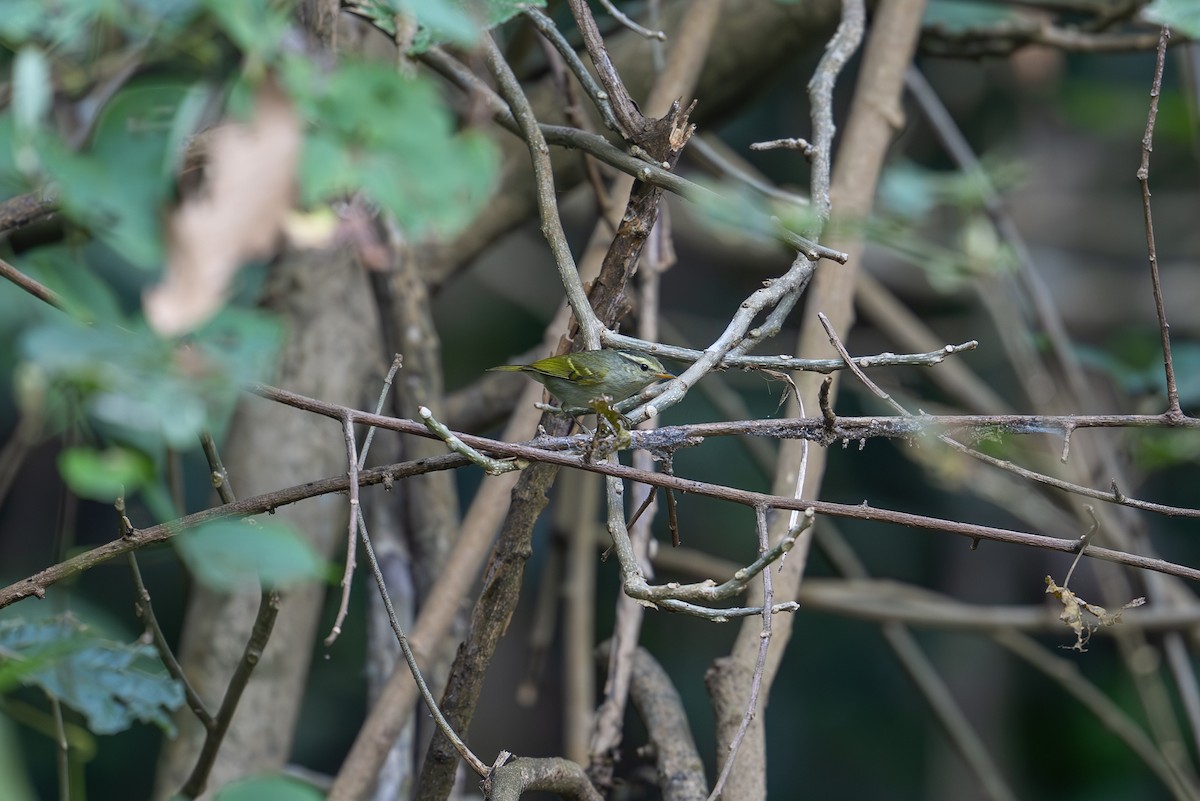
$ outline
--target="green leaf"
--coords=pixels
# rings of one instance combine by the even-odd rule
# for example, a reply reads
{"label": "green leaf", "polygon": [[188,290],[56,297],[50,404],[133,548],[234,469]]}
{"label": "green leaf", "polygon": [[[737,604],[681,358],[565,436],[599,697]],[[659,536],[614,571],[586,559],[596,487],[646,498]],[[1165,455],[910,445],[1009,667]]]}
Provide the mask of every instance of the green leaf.
{"label": "green leaf", "polygon": [[86,448],[70,448],[59,454],[58,463],[60,472],[70,489],[81,497],[99,501],[111,502],[119,495],[130,494],[154,479],[155,473],[153,462],[143,454],[115,445],[102,451]]}
{"label": "green leaf", "polygon": [[[1160,338],[1157,331],[1149,328],[1136,329],[1120,329],[1113,332],[1102,349],[1078,344],[1076,349],[1081,361],[1090,368],[1103,372],[1125,392],[1131,395],[1151,395],[1165,398],[1165,377]],[[1172,345],[1172,355],[1180,401],[1184,407],[1200,404],[1200,341],[1176,340]]]}
{"label": "green leaf", "polygon": [[1166,26],[1191,38],[1200,38],[1200,5],[1194,0],[1154,0],[1142,10],[1142,16],[1149,21]]}
{"label": "green leaf", "polygon": [[11,0],[6,4],[5,13],[0,15],[0,38],[10,43],[22,43],[27,41],[47,23],[59,15],[45,13],[44,0]]}
{"label": "green leaf", "polygon": [[287,5],[269,0],[240,0],[236,3],[225,0],[203,0],[204,5],[231,40],[247,55],[256,61],[271,61],[277,51],[290,22]]}
{"label": "green leaf", "polygon": [[215,801],[320,801],[324,798],[323,794],[311,786],[290,778],[280,777],[265,777],[243,780],[227,786],[217,793]]}
{"label": "green leaf", "polygon": [[217,591],[233,591],[252,586],[257,581],[267,588],[280,588],[309,580],[321,578],[324,574],[324,563],[307,542],[298,536],[290,526],[280,521],[250,519],[226,520],[206,524],[174,538],[181,556],[198,580]]}
{"label": "green leaf", "polygon": [[1195,464],[1200,461],[1200,431],[1192,430],[1146,430],[1138,439],[1136,447],[1132,450],[1137,467],[1145,471],[1164,471]]}
{"label": "green leaf", "polygon": [[908,220],[921,220],[934,209],[939,199],[936,180],[932,171],[923,169],[909,162],[902,161],[884,171],[879,189],[879,205],[889,212]]}
{"label": "green leaf", "polygon": [[1017,24],[1029,20],[1028,16],[1008,8],[988,3],[973,2],[969,0],[931,0],[924,11],[923,26],[950,33],[961,32],[976,28],[994,26],[1000,24]]}
{"label": "green leaf", "polygon": [[159,439],[180,450],[195,447],[197,434],[204,430],[219,431],[224,425],[245,382],[268,379],[283,333],[279,324],[265,314],[243,310],[226,310],[193,336],[186,344],[161,341],[141,323],[84,325],[59,314],[25,333],[21,343],[23,357],[43,371],[66,406],[81,404],[94,421],[111,428],[108,434],[149,454],[157,451],[154,443]]}
{"label": "green leaf", "polygon": [[471,45],[480,35],[481,3],[465,2],[461,0],[402,0],[399,4],[405,12],[416,18],[419,26],[418,36],[414,41],[414,51],[420,52],[433,45],[447,42],[462,45]]}
{"label": "green leaf", "polygon": [[108,103],[98,122],[88,150],[74,153],[59,140],[48,135],[41,138],[39,152],[43,165],[59,186],[66,215],[87,227],[131,263],[144,268],[157,268],[163,263],[162,212],[171,196],[168,144],[177,110],[187,95],[187,87],[176,84],[146,84],[125,88]]}
{"label": "green leaf", "polygon": [[19,617],[0,621],[0,693],[6,693],[32,680],[32,676],[59,660],[81,649],[87,642],[78,635],[80,627],[76,619],[59,616],[32,621]]}
{"label": "green leaf", "polygon": [[419,53],[439,44],[450,43],[467,46],[476,41],[483,30],[490,30],[520,13],[522,6],[544,7],[544,0],[525,2],[521,0],[358,0],[350,4],[356,11],[369,19],[382,30],[391,35],[395,34],[395,15],[403,13],[417,20],[418,30],[413,42],[412,52]]}
{"label": "green leaf", "polygon": [[153,723],[173,736],[174,730],[169,713],[183,704],[183,688],[163,670],[153,647],[142,644],[128,645],[94,636],[75,618],[67,615],[34,622],[18,621],[0,622],[0,669],[20,668],[20,682],[35,686],[86,716],[90,730],[98,734],[110,734],[125,730],[137,720]]}
{"label": "green leaf", "polygon": [[693,199],[696,212],[707,222],[711,233],[728,241],[735,242],[750,240],[763,244],[774,243],[777,238],[777,229],[771,218],[774,211],[762,195],[737,181],[709,182],[700,181],[713,192],[697,193]]}
{"label": "green leaf", "polygon": [[115,288],[92,270],[91,260],[104,261],[103,254],[120,263],[118,267],[126,267],[126,263],[101,244],[92,242],[80,247],[73,244],[57,244],[42,246],[14,258],[13,263],[19,269],[29,274],[57,293],[67,314],[85,322],[97,322],[124,323],[124,318]]}
{"label": "green leaf", "polygon": [[301,167],[301,187],[304,202],[315,205],[347,193],[362,190],[393,213],[407,233],[415,238],[432,231],[445,235],[465,225],[488,198],[498,166],[494,148],[481,136],[470,133],[455,134],[454,122],[433,85],[423,79],[405,79],[386,65],[347,61],[327,76],[317,76],[308,64],[293,62],[287,73],[287,83],[305,118],[319,122],[306,138]]}
{"label": "green leaf", "polygon": [[[1061,102],[1058,107],[1071,126],[1090,137],[1101,136],[1113,142],[1140,141],[1145,131],[1149,101],[1146,88],[1107,80],[1089,78],[1085,76],[1068,76],[1061,88]],[[1160,99],[1160,106],[1155,129],[1155,144],[1166,141],[1190,146],[1194,139],[1192,118],[1188,109],[1185,94],[1164,85]]]}
{"label": "green leaf", "polygon": [[17,45],[36,40],[56,52],[90,57],[94,62],[96,43],[108,36],[107,27],[130,39],[143,40],[152,35],[165,38],[180,29],[194,14],[196,0],[57,0],[51,5],[45,0],[4,0],[4,13],[0,15],[0,39]]}

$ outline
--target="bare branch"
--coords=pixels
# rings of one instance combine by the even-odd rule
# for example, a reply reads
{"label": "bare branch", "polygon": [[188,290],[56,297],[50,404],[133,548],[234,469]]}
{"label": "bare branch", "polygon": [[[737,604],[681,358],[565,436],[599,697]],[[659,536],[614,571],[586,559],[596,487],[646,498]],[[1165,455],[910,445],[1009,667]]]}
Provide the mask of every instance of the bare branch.
{"label": "bare branch", "polygon": [[353,576],[356,565],[356,550],[358,521],[361,514],[361,507],[359,493],[359,461],[352,418],[348,415],[343,421],[343,434],[346,447],[349,480],[350,508],[347,526],[348,530],[343,575],[340,583],[341,591],[341,599],[331,631],[324,640],[324,645],[328,648],[336,641],[342,630],[342,624],[348,612]]}
{"label": "bare branch", "polygon": [[40,300],[60,310],[64,309],[63,301],[57,293],[34,279],[18,270],[6,261],[0,258],[0,277],[6,279]]}
{"label": "bare branch", "polygon": [[494,769],[487,782],[487,797],[495,801],[518,801],[526,791],[544,791],[557,793],[570,800],[587,801],[604,801],[603,796],[593,788],[580,766],[568,760],[557,758],[518,758]]}
{"label": "bare branch", "polygon": [[1150,104],[1146,128],[1142,143],[1142,157],[1137,176],[1141,189],[1151,281],[1163,355],[1168,405],[1167,414],[1171,416],[1181,416],[1179,393],[1174,371],[1169,330],[1159,273],[1150,200],[1149,175],[1150,154],[1153,148],[1153,134],[1158,111],[1167,43],[1170,37],[1170,29],[1163,27],[1160,34],[1150,97]]}
{"label": "bare branch", "polygon": [[[707,801],[715,801],[719,798],[735,762],[737,751],[750,725],[758,710],[758,703],[771,635],[773,593],[770,569],[762,572],[763,578],[763,595],[762,630],[759,651],[752,677],[746,711],[742,721],[728,746],[729,753],[724,762],[720,775]],[[765,558],[770,548],[770,541],[767,520],[767,508],[755,506],[756,530],[758,534],[760,558]],[[813,516],[807,515],[805,519],[810,526]]]}
{"label": "bare branch", "polygon": [[[707,796],[704,766],[697,749],[680,695],[670,677],[649,651],[639,647],[632,650],[630,696],[635,709],[645,725],[648,740],[654,747],[660,790],[665,801],[699,801]],[[595,655],[598,660],[608,660],[611,656],[612,642],[605,642],[596,647]]]}
{"label": "bare branch", "polygon": [[354,521],[358,528],[365,553],[388,617],[409,669],[425,703],[443,736],[448,739],[459,754],[478,776],[487,777],[490,771],[489,766],[482,762],[469,748],[445,718],[425,680],[409,642],[398,620],[386,587],[386,583],[373,549],[361,508],[356,506],[353,510],[357,513]]}
{"label": "bare branch", "polygon": [[489,67],[497,81],[500,92],[510,107],[529,149],[534,169],[539,211],[542,219],[542,231],[554,256],[567,297],[582,333],[585,349],[594,350],[600,348],[599,331],[602,327],[589,303],[559,217],[552,168],[545,139],[520,84],[490,36],[484,36],[483,42],[484,51]]}
{"label": "bare branch", "polygon": [[[661,487],[720,498],[752,507],[761,504],[778,509],[813,509],[816,513],[893,523],[953,533],[973,539],[1004,541],[1075,554],[1078,539],[1063,539],[888,510],[763,494],[597,462],[547,447],[565,448],[580,440],[568,438],[524,445],[459,434],[466,443],[484,452],[588,470]],[[349,490],[349,478],[339,477],[309,483],[193,514],[172,522],[134,531],[131,535],[73,557],[0,590],[0,608],[30,596],[44,597],[47,587],[108,560],[212,520],[258,514],[311,497]],[[1081,427],[1148,426],[1198,428],[1200,420],[1191,417],[1180,423],[1160,415],[1067,417],[1002,415],[961,418],[925,416],[899,421],[891,430],[893,436],[916,433],[923,424],[994,426],[1001,430],[1045,432],[1075,422]],[[680,447],[693,437],[749,433],[821,440],[829,435],[823,417],[780,421],[754,421],[660,428],[652,432],[630,432],[634,447],[660,447],[669,441]],[[421,436],[432,436],[421,423],[364,413],[263,385],[255,385],[254,392],[273,400],[341,421],[349,413],[354,422]],[[454,469],[469,463],[464,457],[453,454],[359,472],[359,485],[368,486],[437,470]],[[1200,581],[1200,570],[1156,559],[1089,545],[1083,553],[1088,556]],[[887,434],[887,425],[878,418],[839,418],[835,437],[851,440]],[[1165,513],[1196,516],[1198,511],[1143,504]],[[1103,500],[1128,504],[1131,499],[1116,492]]]}

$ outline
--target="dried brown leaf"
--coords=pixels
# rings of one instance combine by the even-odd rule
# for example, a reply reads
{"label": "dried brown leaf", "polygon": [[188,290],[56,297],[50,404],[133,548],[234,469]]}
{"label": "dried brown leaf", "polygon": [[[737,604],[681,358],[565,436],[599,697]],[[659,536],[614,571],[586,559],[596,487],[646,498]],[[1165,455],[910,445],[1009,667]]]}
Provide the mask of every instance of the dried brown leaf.
{"label": "dried brown leaf", "polygon": [[301,146],[301,123],[287,97],[273,83],[266,83],[256,95],[253,117],[247,124],[228,122],[210,133],[205,185],[175,211],[168,223],[169,247],[163,282],[145,292],[142,302],[149,325],[162,335],[173,336],[195,329],[214,315],[224,302],[234,275],[245,261],[269,255],[278,241],[281,229],[292,204],[295,172]]}
{"label": "dried brown leaf", "polygon": [[[1110,626],[1118,624],[1124,611],[1143,605],[1146,601],[1144,597],[1135,598],[1112,613],[1100,605],[1087,602],[1065,587],[1057,585],[1049,575],[1045,579],[1047,586],[1046,593],[1054,595],[1064,607],[1058,617],[1076,633],[1076,642],[1071,649],[1082,652],[1086,651],[1086,644],[1094,630],[1099,626]],[[1094,624],[1085,616],[1085,612],[1095,618]]]}

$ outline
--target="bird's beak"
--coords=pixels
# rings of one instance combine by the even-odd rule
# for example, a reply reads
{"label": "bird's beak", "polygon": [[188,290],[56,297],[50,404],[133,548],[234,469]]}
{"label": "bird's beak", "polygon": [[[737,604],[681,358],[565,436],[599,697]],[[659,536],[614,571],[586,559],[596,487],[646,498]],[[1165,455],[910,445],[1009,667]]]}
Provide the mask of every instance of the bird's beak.
{"label": "bird's beak", "polygon": [[655,378],[661,380],[670,380],[676,378],[676,376],[668,372],[664,371],[653,375]]}

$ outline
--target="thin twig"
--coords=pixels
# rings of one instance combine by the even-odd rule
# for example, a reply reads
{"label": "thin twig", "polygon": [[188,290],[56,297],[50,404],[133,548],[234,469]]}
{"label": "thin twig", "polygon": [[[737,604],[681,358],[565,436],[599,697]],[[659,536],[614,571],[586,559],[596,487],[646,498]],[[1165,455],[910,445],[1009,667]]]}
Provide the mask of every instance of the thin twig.
{"label": "thin twig", "polygon": [[1088,529],[1080,538],[1080,553],[1076,555],[1062,583],[1063,589],[1066,589],[1076,567],[1079,563],[1083,550],[1091,541],[1099,529],[1099,522],[1096,516],[1093,508],[1089,505],[1084,507],[1091,518],[1092,522]]}
{"label": "thin twig", "polygon": [[[381,414],[396,374],[403,364],[403,357],[401,353],[396,353],[382,385],[375,409],[376,414]],[[376,432],[376,427],[370,426],[367,431],[358,459],[358,469],[361,470],[365,467],[368,454]]]}
{"label": "thin twig", "polygon": [[533,166],[539,211],[542,222],[541,229],[551,249],[569,302],[580,328],[585,350],[595,350],[600,348],[599,329],[603,328],[592,309],[581,281],[558,212],[553,172],[547,144],[530,104],[519,82],[490,35],[482,37],[482,48],[490,70],[496,79],[500,94],[508,104],[527,144]]}
{"label": "thin twig", "polygon": [[[805,523],[800,525],[800,510],[792,510],[789,517],[787,534],[780,539],[780,544],[788,543],[788,550],[795,541],[798,534],[812,525],[813,515],[811,510],[805,510]],[[794,487],[794,497],[798,499],[802,496],[808,472],[810,446],[808,440],[802,440],[801,445],[801,454]],[[823,396],[826,402],[822,405],[828,405],[828,391],[834,379],[830,378],[822,383]],[[803,398],[796,392],[796,400],[799,412],[803,416],[805,412]],[[830,406],[827,418],[834,415]]]}
{"label": "thin twig", "polygon": [[[826,374],[848,369],[843,359],[806,359],[787,355],[757,356],[727,354],[718,361],[714,369],[741,368],[815,372]],[[887,352],[871,356],[855,357],[853,362],[863,369],[884,366],[932,366],[941,363],[949,356],[974,350],[979,346],[975,339],[959,344],[948,344],[936,350],[922,353],[898,354]],[[693,349],[670,345],[605,330],[601,335],[602,342],[609,347],[642,351],[662,357],[692,363],[704,358],[706,352]]]}
{"label": "thin twig", "polygon": [[488,776],[491,768],[477,757],[453,729],[443,715],[423,676],[408,640],[398,620],[386,587],[386,583],[374,552],[361,509],[357,504],[351,508],[355,515],[352,521],[357,525],[364,551],[392,627],[410,671],[430,712],[443,735],[447,737],[461,756],[476,774],[482,777]]}
{"label": "thin twig", "polygon": [[135,586],[136,595],[135,606],[137,614],[150,634],[155,648],[169,675],[181,684],[183,689],[186,703],[197,719],[206,730],[212,730],[215,721],[199,694],[188,680],[186,674],[167,641],[154,613],[149,592],[144,583],[135,553],[130,552],[127,556]]}
{"label": "thin twig", "polygon": [[355,436],[353,418],[348,415],[343,418],[343,435],[346,447],[349,480],[350,510],[344,570],[340,584],[341,590],[341,598],[333,625],[323,644],[328,648],[336,641],[342,630],[342,625],[348,612],[348,607],[356,561],[358,517],[360,513],[359,480],[360,469]]}
{"label": "thin twig", "polygon": [[619,131],[618,123],[613,115],[612,108],[608,95],[588,70],[576,51],[571,45],[551,18],[539,9],[527,6],[522,8],[522,13],[537,29],[562,57],[571,71],[576,77],[598,111],[606,127],[615,132]]}
{"label": "thin twig", "polygon": [[[592,126],[580,105],[575,87],[568,77],[568,71],[562,56],[550,41],[544,37],[539,40],[545,53],[548,66],[557,89],[563,95],[563,113],[570,124],[582,130],[591,130]],[[597,161],[586,153],[580,153],[579,157],[588,182],[592,189],[600,219],[607,222],[607,214],[611,204],[611,198]]]}
{"label": "thin twig", "polygon": [[811,109],[810,114],[813,130],[813,143],[805,155],[812,164],[810,183],[810,196],[813,210],[822,228],[828,221],[831,213],[830,182],[832,159],[832,143],[836,128],[833,119],[832,96],[834,87],[843,68],[861,44],[866,20],[865,3],[860,0],[843,0],[841,20],[808,84],[808,92]]}
{"label": "thin twig", "polygon": [[[773,594],[771,570],[764,570],[762,574],[763,580],[763,618],[759,650],[751,682],[749,697],[745,714],[728,747],[728,753],[717,781],[707,801],[716,801],[720,796],[736,758],[737,751],[753,719],[757,714],[758,702],[769,645],[771,639]],[[765,557],[770,548],[769,533],[767,522],[767,507],[756,506],[755,511],[760,557]],[[808,519],[811,524],[811,515]]]}
{"label": "thin twig", "polygon": [[[938,439],[960,453],[1035,482],[1094,499],[1145,510],[1163,511],[1155,504],[1132,500],[1115,489],[1107,492],[1086,487],[1025,468],[1009,461],[996,458],[961,443],[946,434],[936,434]],[[871,391],[903,415],[912,416],[909,412],[873,381],[859,367],[847,364],[858,379]],[[817,314],[830,337],[830,341],[844,358],[850,358],[843,344],[826,317],[821,313]],[[1180,511],[1182,516],[1198,516],[1196,511]]]}
{"label": "thin twig", "polygon": [[[282,595],[276,590],[264,589],[260,595],[259,606],[245,647],[226,688],[225,694],[215,716],[207,712],[196,692],[194,700],[187,696],[188,684],[184,682],[185,694],[193,710],[206,729],[204,744],[191,773],[180,791],[180,796],[195,798],[204,792],[209,776],[243,693],[261,657],[273,630],[282,602]],[[200,437],[202,448],[208,462],[213,485],[224,505],[218,509],[229,509],[237,504],[236,495],[216,444],[209,432],[203,432]],[[146,609],[150,609],[148,592],[145,597]],[[204,713],[196,712],[198,706]],[[182,674],[182,666],[176,667]],[[135,569],[135,577],[140,581]]]}
{"label": "thin twig", "polygon": [[629,94],[607,51],[604,41],[586,0],[568,0],[568,4],[591,60],[596,70],[600,82],[604,87],[612,106],[614,114],[619,124],[619,132],[629,141],[636,142],[643,131],[646,120]]}
{"label": "thin twig", "polygon": [[[892,579],[868,578],[863,574],[860,578],[850,574],[846,579],[808,578],[802,585],[796,599],[805,610],[883,624],[891,622],[907,626],[965,632],[992,632],[1008,629],[1033,633],[1062,632],[1063,624],[1058,613],[1044,604],[1030,605],[969,604],[947,595]],[[1200,609],[1146,605],[1123,613],[1119,627],[1099,627],[1095,634],[1121,637],[1122,630],[1136,629],[1151,632],[1191,629],[1200,624]],[[676,562],[676,552],[664,549],[655,558],[656,565],[663,569],[677,571],[690,570],[691,554]],[[726,560],[696,557],[698,576],[714,569],[731,569]],[[828,555],[830,550],[823,543],[828,528],[824,528],[817,538],[818,547]]]}
{"label": "thin twig", "polygon": [[[777,509],[813,509],[815,513],[940,531],[974,539],[1025,545],[1058,552],[1076,554],[1078,538],[1059,538],[872,507],[771,495],[660,474],[650,474],[628,467],[586,460],[578,456],[496,441],[491,449],[501,453],[594,472],[750,506],[764,504]],[[343,476],[324,479],[242,500],[235,504],[212,508],[163,524],[136,530],[131,535],[79,554],[0,589],[0,610],[27,597],[44,597],[47,588],[116,557],[155,543],[164,542],[184,531],[215,520],[259,514],[312,497],[349,491],[349,478]],[[470,463],[456,453],[439,457],[384,466],[359,473],[359,485],[368,486],[437,470],[455,469]],[[1200,569],[1144,556],[1092,545],[1085,548],[1085,556],[1200,581]],[[424,427],[412,422],[413,429],[423,431]]]}
{"label": "thin twig", "polygon": [[[721,200],[722,196],[650,161],[618,147],[597,134],[571,127],[542,124],[539,127],[547,143],[564,147],[580,149],[607,164],[641,181],[688,198],[707,198]],[[497,122],[512,132],[520,134],[520,127],[503,101],[490,87],[454,58],[435,47],[420,56],[423,61],[473,96],[482,97],[488,104]],[[823,259],[845,264],[848,257],[846,253],[808,240],[790,231],[780,230],[776,235],[790,246],[800,248],[806,257]]]}
{"label": "thin twig", "polygon": [[[634,654],[637,648],[644,611],[632,595],[626,592],[618,595],[602,699],[594,715],[589,743],[587,772],[594,785],[604,789],[611,787],[617,749],[622,740],[626,706],[632,677]],[[623,483],[618,479],[609,478],[605,483],[609,534],[613,541],[624,581],[628,585],[630,576],[635,575],[644,582],[645,571],[651,570],[647,553],[649,529],[646,523],[634,530],[642,535],[634,539],[624,519]],[[615,464],[616,458],[614,454],[608,459]]]}
{"label": "thin twig", "polygon": [[942,26],[926,27],[922,41],[922,48],[928,54],[942,57],[962,59],[978,59],[985,56],[1006,56],[1025,46],[1039,44],[1055,50],[1070,52],[1105,53],[1140,52],[1154,49],[1157,39],[1155,34],[1136,32],[1095,33],[1058,25],[1039,12],[1037,16],[1029,15],[1014,22],[1009,20],[991,25],[972,26],[951,31]]}
{"label": "thin twig", "polygon": [[236,496],[232,487],[228,473],[221,458],[214,439],[209,431],[203,431],[200,435],[202,450],[209,464],[211,483],[223,503],[227,504],[236,502]]}
{"label": "thin twig", "polygon": [[1142,143],[1141,163],[1137,171],[1137,178],[1141,188],[1150,274],[1162,349],[1168,402],[1167,414],[1173,416],[1182,415],[1172,356],[1170,337],[1159,272],[1151,208],[1149,181],[1150,154],[1153,148],[1153,135],[1159,104],[1167,43],[1170,37],[1170,30],[1164,26],[1161,30],[1158,44],[1154,75],[1150,95],[1150,103],[1146,128]]}
{"label": "thin twig", "polygon": [[[1077,406],[1084,406],[1094,395],[1063,320],[1044,281],[1036,270],[1030,249],[1001,196],[987,176],[982,164],[945,106],[919,70],[911,65],[905,73],[905,85],[934,129],[944,148],[961,170],[974,177],[984,208],[997,232],[1010,248],[1020,268],[1017,276],[1023,285],[1034,316],[1049,342]],[[1029,397],[1036,397],[1039,391],[1033,387],[1035,372],[1045,372],[1045,367],[1032,351],[1027,337],[1015,337],[1010,315],[999,311],[1000,302],[989,295],[982,306],[996,319],[1003,343],[1010,351],[1015,365],[1025,361],[1037,364],[1037,370],[1016,368],[1016,372]]]}
{"label": "thin twig", "polygon": [[723,175],[745,184],[766,197],[782,201],[800,208],[807,208],[810,204],[808,198],[782,188],[764,179],[730,152],[730,148],[713,134],[700,134],[692,138],[688,152],[689,156],[718,175]]}
{"label": "thin twig", "polygon": [[61,310],[65,310],[62,298],[55,292],[39,282],[23,273],[4,260],[0,258],[0,276],[8,280],[35,297],[52,306]]}
{"label": "thin twig", "polygon": [[612,0],[600,0],[601,5],[622,25],[641,36],[658,41],[666,41],[667,37],[666,33],[661,30],[651,30],[639,24],[633,20],[616,7]]}
{"label": "thin twig", "polygon": [[[464,441],[481,451],[589,470],[688,493],[702,494],[750,506],[762,503],[777,509],[813,509],[817,513],[939,530],[968,537],[1029,545],[1075,554],[1078,538],[1057,538],[870,507],[763,494],[586,460],[580,456],[539,447],[459,434]],[[106,561],[152,543],[165,541],[182,531],[213,520],[253,515],[323,494],[349,491],[349,480],[344,475],[268,493],[225,506],[208,509],[168,523],[137,530],[128,537],[88,550],[0,590],[0,609],[29,596],[43,597],[47,587]],[[835,435],[851,440],[883,435],[910,436],[929,426],[993,428],[1021,433],[1056,431],[1069,423],[1085,427],[1200,427],[1200,420],[1172,421],[1161,415],[1103,415],[1079,417],[1000,415],[961,418],[930,416],[892,420],[885,418],[838,418],[838,425],[847,427]],[[822,441],[827,425],[821,417],[801,420],[750,421],[661,428],[650,435],[681,444],[691,437],[742,434],[802,437]],[[264,397],[341,421],[349,413],[357,423],[422,436],[432,436],[421,423],[368,414],[264,385],[254,385],[251,390]],[[437,470],[455,469],[469,463],[462,456],[454,454],[376,468],[359,473],[361,487]],[[1165,561],[1091,545],[1084,555],[1200,581],[1200,570]],[[1164,513],[1196,515],[1197,511],[1159,505]],[[647,447],[639,432],[630,432],[634,447]],[[545,445],[566,448],[573,440],[550,440]],[[1106,497],[1111,503],[1129,502],[1129,498]]]}
{"label": "thin twig", "polygon": [[[231,677],[212,729],[208,732],[192,772],[178,793],[186,798],[197,798],[203,793],[225,735],[229,729],[243,693],[255,668],[260,661],[278,615],[281,599],[279,592],[266,592],[261,596],[259,610],[242,655]],[[234,505],[228,504],[219,508],[224,510]]]}
{"label": "thin twig", "polygon": [[526,464],[519,461],[501,461],[486,456],[466,444],[443,424],[435,418],[429,407],[421,406],[418,410],[418,414],[427,428],[446,444],[451,451],[461,454],[489,475],[497,476],[510,471],[522,469]]}
{"label": "thin twig", "polygon": [[815,152],[815,146],[803,138],[784,138],[772,140],[752,143],[748,147],[754,151],[765,151],[775,149],[792,149],[800,151],[803,156],[807,159],[811,159]]}

